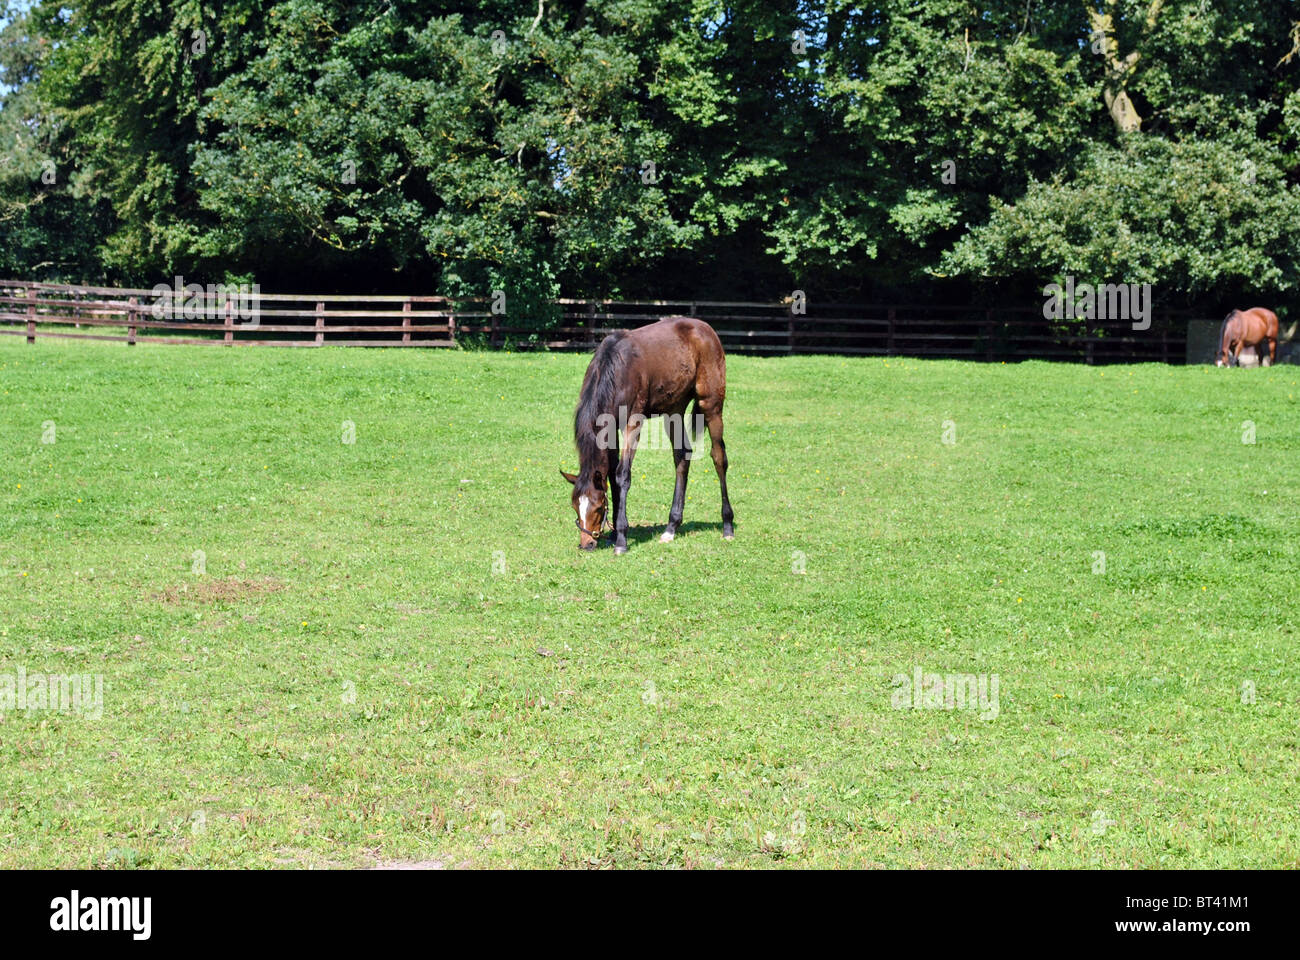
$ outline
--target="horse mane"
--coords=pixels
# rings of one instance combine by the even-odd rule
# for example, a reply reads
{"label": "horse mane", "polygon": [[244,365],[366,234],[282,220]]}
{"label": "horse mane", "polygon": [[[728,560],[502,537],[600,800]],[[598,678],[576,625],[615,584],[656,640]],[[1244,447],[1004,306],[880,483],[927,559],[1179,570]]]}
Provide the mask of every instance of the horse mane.
{"label": "horse mane", "polygon": [[601,449],[597,433],[597,419],[603,414],[613,414],[618,387],[634,351],[631,342],[626,340],[627,330],[610,333],[597,348],[582,387],[574,419],[575,444],[579,455],[579,486],[585,486],[599,467],[606,466],[606,451]]}

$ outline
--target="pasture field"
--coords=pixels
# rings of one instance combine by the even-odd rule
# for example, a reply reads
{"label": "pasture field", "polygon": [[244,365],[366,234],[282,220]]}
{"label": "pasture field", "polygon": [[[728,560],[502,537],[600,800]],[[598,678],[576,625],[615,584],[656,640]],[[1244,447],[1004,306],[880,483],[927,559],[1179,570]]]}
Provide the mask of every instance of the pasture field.
{"label": "pasture field", "polygon": [[[580,553],[561,468],[574,469],[571,416],[587,356],[440,351],[224,349],[3,341],[0,363],[0,675],[102,675],[102,713],[12,708],[0,715],[0,867],[349,867],[431,860],[449,867],[1300,867],[1300,517],[1300,373],[1290,366],[1258,370],[730,356],[726,425],[737,538],[720,539],[718,484],[707,456],[693,464],[683,531],[661,545],[674,479],[668,450],[642,450],[633,475],[628,555]],[[916,672],[997,677],[996,709],[896,709],[896,677]]]}

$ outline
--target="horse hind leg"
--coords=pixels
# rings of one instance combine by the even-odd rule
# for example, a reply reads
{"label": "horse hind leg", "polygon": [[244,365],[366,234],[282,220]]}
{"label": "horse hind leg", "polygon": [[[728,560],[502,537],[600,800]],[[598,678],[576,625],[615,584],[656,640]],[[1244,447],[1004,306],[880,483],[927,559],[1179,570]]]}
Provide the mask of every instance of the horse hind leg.
{"label": "horse hind leg", "polygon": [[703,412],[712,443],[711,455],[720,481],[721,502],[722,506],[723,537],[729,540],[734,538],[734,514],[729,501],[726,478],[728,463],[723,435],[722,405],[720,401],[703,407]]}
{"label": "horse hind leg", "polygon": [[673,540],[682,519],[691,455],[691,451],[687,427],[683,415],[679,414],[665,418],[672,447],[676,474],[675,488],[667,527],[659,540],[666,543]]}

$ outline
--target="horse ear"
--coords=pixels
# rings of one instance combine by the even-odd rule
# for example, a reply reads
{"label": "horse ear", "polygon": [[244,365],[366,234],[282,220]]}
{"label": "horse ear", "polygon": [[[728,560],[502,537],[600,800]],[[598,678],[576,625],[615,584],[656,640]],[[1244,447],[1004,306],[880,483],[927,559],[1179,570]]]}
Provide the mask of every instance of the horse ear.
{"label": "horse ear", "polygon": [[567,472],[561,469],[560,472],[563,477],[570,483],[576,485],[577,477],[576,475]]}

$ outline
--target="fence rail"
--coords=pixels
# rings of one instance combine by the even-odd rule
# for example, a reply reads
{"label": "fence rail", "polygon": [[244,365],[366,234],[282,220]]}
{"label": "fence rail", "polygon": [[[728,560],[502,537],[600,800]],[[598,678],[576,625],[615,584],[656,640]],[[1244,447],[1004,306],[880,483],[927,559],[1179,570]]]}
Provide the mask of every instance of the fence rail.
{"label": "fence rail", "polygon": [[170,301],[171,315],[159,309],[168,305],[154,290],[0,280],[0,335],[25,336],[29,344],[42,337],[115,341],[240,346],[317,346],[452,347],[465,342],[524,349],[591,350],[611,330],[642,325],[670,315],[697,316],[712,324],[729,352],[764,354],[832,354],[969,358],[989,361],[1040,358],[1096,363],[1146,361],[1184,362],[1189,319],[1201,319],[1191,311],[1159,310],[1144,331],[1123,320],[1050,321],[1042,318],[1041,305],[978,307],[901,304],[808,304],[806,313],[793,314],[788,303],[716,301],[613,301],[557,300],[560,324],[545,330],[512,323],[510,316],[493,314],[489,300],[417,295],[258,294],[256,319],[241,316],[238,301],[206,292]]}

